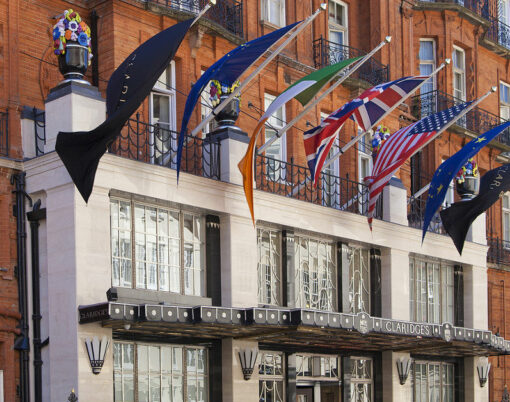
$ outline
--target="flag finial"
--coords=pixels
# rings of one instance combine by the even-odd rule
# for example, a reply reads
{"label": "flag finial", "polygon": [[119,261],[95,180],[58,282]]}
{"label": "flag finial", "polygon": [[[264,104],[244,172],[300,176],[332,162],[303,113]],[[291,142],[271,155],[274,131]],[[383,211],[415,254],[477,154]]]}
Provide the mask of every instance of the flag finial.
{"label": "flag finial", "polygon": [[386,36],[385,38],[385,42],[388,43],[390,43],[392,39],[392,37],[390,36]]}
{"label": "flag finial", "polygon": [[327,3],[322,3],[321,2],[320,7],[322,10],[326,10],[327,6]]}
{"label": "flag finial", "polygon": [[451,59],[450,58],[446,58],[444,61],[445,64],[450,64],[451,63]]}

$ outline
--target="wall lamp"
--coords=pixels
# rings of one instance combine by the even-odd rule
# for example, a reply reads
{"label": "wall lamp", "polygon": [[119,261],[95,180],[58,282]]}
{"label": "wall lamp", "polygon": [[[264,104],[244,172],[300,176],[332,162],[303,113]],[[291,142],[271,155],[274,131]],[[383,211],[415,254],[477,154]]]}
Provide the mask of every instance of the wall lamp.
{"label": "wall lamp", "polygon": [[92,340],[89,338],[85,338],[85,343],[89,359],[93,374],[99,374],[104,363],[105,356],[109,345],[109,341],[107,337],[103,336],[102,340],[99,340],[97,336],[94,336]]}
{"label": "wall lamp", "polygon": [[478,360],[477,369],[480,385],[480,387],[484,387],[488,379],[489,374],[491,366],[491,363],[489,363],[487,358],[481,358]]}
{"label": "wall lamp", "polygon": [[249,380],[253,372],[258,355],[258,349],[243,349],[239,351],[239,356],[242,370],[245,380]]}
{"label": "wall lamp", "polygon": [[396,362],[400,383],[402,385],[404,385],[408,377],[410,370],[412,362],[412,358],[399,358]]}

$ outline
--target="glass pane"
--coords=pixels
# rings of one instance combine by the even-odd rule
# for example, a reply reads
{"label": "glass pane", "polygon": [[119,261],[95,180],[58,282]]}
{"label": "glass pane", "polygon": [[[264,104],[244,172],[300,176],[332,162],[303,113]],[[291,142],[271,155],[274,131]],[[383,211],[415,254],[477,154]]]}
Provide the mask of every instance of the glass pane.
{"label": "glass pane", "polygon": [[434,60],[434,42],[432,41],[420,41],[419,58],[421,60]]}
{"label": "glass pane", "polygon": [[177,376],[173,376],[172,381],[172,402],[183,402],[184,398],[183,392],[182,377]]}
{"label": "glass pane", "polygon": [[173,348],[172,361],[172,371],[174,374],[177,373],[182,373],[182,348],[178,347],[174,347],[176,348]]}
{"label": "glass pane", "polygon": [[193,216],[184,214],[184,240],[187,241],[193,241]]}
{"label": "glass pane", "polygon": [[127,202],[120,202],[119,219],[119,228],[131,230],[131,208],[129,203]]}

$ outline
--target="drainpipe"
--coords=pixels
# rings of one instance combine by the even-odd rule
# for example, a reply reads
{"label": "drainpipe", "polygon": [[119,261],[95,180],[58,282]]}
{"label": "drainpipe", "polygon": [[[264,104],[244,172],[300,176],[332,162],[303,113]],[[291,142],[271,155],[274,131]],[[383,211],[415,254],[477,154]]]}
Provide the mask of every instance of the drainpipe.
{"label": "drainpipe", "polygon": [[20,402],[30,402],[29,363],[29,331],[28,320],[27,297],[27,281],[26,258],[25,202],[25,197],[32,206],[32,200],[25,190],[25,171],[11,176],[11,184],[16,186],[13,192],[16,196],[16,203],[13,209],[13,214],[16,218],[17,236],[16,234],[17,246],[17,266],[16,268],[17,274],[19,301],[19,309],[21,316],[20,322],[21,330],[21,335],[15,342],[14,348],[20,351]]}
{"label": "drainpipe", "polygon": [[34,205],[32,211],[27,213],[27,217],[30,223],[31,240],[32,272],[32,291],[33,313],[32,317],[33,323],[33,347],[34,383],[34,395],[35,401],[42,401],[42,369],[41,348],[48,343],[48,339],[41,343],[41,325],[40,298],[40,276],[39,253],[39,221],[46,219],[46,208],[40,208],[41,204],[40,198]]}

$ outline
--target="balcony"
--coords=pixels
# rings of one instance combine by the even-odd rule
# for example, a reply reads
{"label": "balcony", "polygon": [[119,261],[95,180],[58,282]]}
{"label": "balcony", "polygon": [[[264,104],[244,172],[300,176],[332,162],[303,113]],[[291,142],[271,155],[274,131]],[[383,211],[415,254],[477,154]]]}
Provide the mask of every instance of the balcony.
{"label": "balcony", "polygon": [[510,266],[510,242],[499,238],[488,237],[487,241],[489,248],[488,252],[487,257],[488,262],[500,265]]}
{"label": "balcony", "polygon": [[[344,178],[324,172],[321,173],[320,182],[315,188],[310,180],[302,185],[299,191],[293,191],[299,183],[303,183],[310,175],[308,167],[301,166],[294,163],[293,158],[288,162],[281,161],[258,154],[255,161],[255,180],[257,189],[275,194],[286,196],[303,201],[365,216],[368,210],[368,188],[365,184],[348,179],[348,175]],[[375,217],[382,220],[382,196],[377,202]]]}
{"label": "balcony", "polygon": [[497,18],[493,17],[488,18],[490,22],[490,26],[487,31],[484,39],[489,40],[509,50],[510,50],[510,26],[505,23]]}
{"label": "balcony", "polygon": [[[204,17],[213,22],[226,30],[230,33],[239,37],[243,37],[243,3],[235,0],[223,0],[207,11]],[[203,9],[208,2],[207,0],[146,0],[147,4],[163,7],[167,9],[198,14],[201,9]]]}
{"label": "balcony", "polygon": [[7,157],[9,152],[8,131],[8,111],[4,111],[6,112],[0,112],[0,156],[4,156]]}
{"label": "balcony", "polygon": [[[348,58],[357,57],[366,55],[366,52],[352,47],[338,44],[325,39],[322,36],[318,39],[314,40],[313,45],[315,68],[321,68],[331,64],[337,63]],[[389,66],[382,64],[373,58],[371,58],[366,62],[354,73],[352,77],[363,80],[373,85],[377,85],[389,81]]]}
{"label": "balcony", "polygon": [[[407,209],[408,215],[408,222],[409,226],[418,229],[422,230],[426,206],[427,196],[422,196],[415,198],[411,196],[408,199]],[[437,212],[433,217],[432,221],[431,221],[427,231],[438,234],[446,234],[442,224],[439,212]]]}
{"label": "balcony", "polygon": [[[435,90],[412,97],[412,114],[419,119],[446,109],[462,102],[463,101],[441,91]],[[456,125],[463,129],[468,130],[477,135],[484,133],[502,122],[499,116],[478,107],[475,107],[462,118],[457,121]],[[510,146],[510,129],[507,129],[498,135],[493,141],[503,145],[505,148]]]}
{"label": "balcony", "polygon": [[470,11],[478,16],[488,20],[489,12],[489,0],[420,0],[415,7],[420,8],[448,9],[461,7],[465,9]]}

